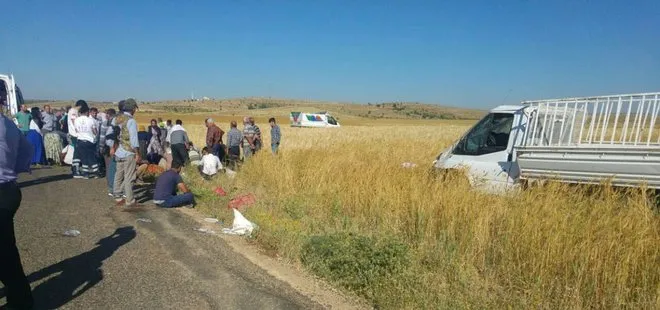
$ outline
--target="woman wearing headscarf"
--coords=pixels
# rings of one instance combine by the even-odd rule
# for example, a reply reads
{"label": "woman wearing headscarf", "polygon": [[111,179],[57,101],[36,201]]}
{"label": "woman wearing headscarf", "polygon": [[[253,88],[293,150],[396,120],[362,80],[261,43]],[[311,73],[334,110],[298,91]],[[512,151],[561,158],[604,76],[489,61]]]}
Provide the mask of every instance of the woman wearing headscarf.
{"label": "woman wearing headscarf", "polygon": [[34,107],[31,110],[32,121],[31,119],[29,126],[29,130],[26,135],[27,139],[33,147],[34,149],[33,157],[31,163],[34,165],[41,165],[46,164],[44,144],[43,143],[43,138],[41,134],[41,128],[43,127],[43,123],[41,120],[41,115],[40,111],[38,107]]}
{"label": "woman wearing headscarf", "polygon": [[157,121],[155,119],[151,119],[151,124],[148,129],[151,135],[147,150],[147,158],[151,164],[158,164],[164,152],[163,148],[162,137],[162,129],[158,125]]}
{"label": "woman wearing headscarf", "polygon": [[90,107],[86,106],[81,106],[78,112],[78,116],[75,120],[74,124],[77,135],[77,143],[75,147],[74,156],[72,166],[76,167],[79,173],[78,175],[74,175],[74,178],[83,178],[87,179],[100,177],[100,163],[98,155],[96,140],[99,130],[97,121],[89,116]]}

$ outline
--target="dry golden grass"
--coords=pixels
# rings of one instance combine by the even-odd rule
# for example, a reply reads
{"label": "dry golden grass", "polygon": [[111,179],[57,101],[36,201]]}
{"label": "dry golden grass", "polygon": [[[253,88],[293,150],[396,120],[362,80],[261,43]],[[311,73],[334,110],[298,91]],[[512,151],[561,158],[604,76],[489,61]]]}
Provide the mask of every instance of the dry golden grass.
{"label": "dry golden grass", "polygon": [[[246,210],[246,216],[261,227],[256,239],[262,246],[294,263],[300,262],[302,252],[312,236],[322,236],[345,232],[378,240],[396,239],[406,246],[408,264],[400,271],[372,283],[357,291],[381,308],[513,308],[518,309],[541,308],[637,308],[660,308],[660,218],[649,205],[645,196],[636,191],[620,192],[603,189],[592,190],[556,185],[531,189],[508,196],[494,196],[474,191],[458,180],[440,181],[429,174],[431,162],[439,152],[468,128],[469,123],[433,122],[392,125],[377,122],[364,126],[346,126],[339,129],[304,129],[288,127],[285,121],[281,154],[273,157],[267,149],[246,164],[234,180],[222,177],[206,183],[189,171],[187,179],[200,199],[202,211],[231,223],[231,214],[226,208],[228,198],[253,191],[259,202]],[[203,142],[205,130],[201,124],[187,127],[194,141]],[[211,191],[220,184],[229,192],[229,197],[216,197]],[[406,169],[401,167],[402,162],[417,162],[418,168]],[[261,121],[265,142],[269,141],[268,125]],[[350,256],[345,263],[352,264]]]}

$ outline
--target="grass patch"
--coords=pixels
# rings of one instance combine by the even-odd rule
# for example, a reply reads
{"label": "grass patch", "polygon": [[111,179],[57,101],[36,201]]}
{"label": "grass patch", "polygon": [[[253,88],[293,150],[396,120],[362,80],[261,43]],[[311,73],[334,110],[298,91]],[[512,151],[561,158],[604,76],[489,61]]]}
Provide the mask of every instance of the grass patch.
{"label": "grass patch", "polygon": [[408,249],[405,244],[394,239],[383,239],[346,233],[336,233],[338,234],[311,236],[302,248],[301,255],[301,262],[315,273],[330,280],[371,300],[377,301],[389,291],[383,289],[383,284],[402,273],[409,265]]}
{"label": "grass patch", "polygon": [[[281,153],[275,157],[265,151],[250,160],[233,180],[222,177],[209,182],[191,178],[195,192],[201,199],[200,210],[230,220],[232,215],[226,208],[227,198],[253,192],[259,201],[245,211],[245,216],[260,226],[255,241],[288,261],[301,264],[316,274],[369,300],[375,307],[391,309],[413,308],[486,309],[570,308],[575,309],[608,308],[660,309],[660,217],[649,205],[647,196],[639,191],[618,191],[568,186],[553,183],[505,196],[494,196],[474,191],[464,182],[450,176],[434,176],[428,173],[428,163],[470,125],[458,122],[421,126],[348,126],[331,130],[300,130],[284,127]],[[222,185],[229,194],[223,198],[211,194],[215,185]],[[402,169],[401,162],[418,163],[418,168]],[[199,131],[195,141],[203,139],[203,130]],[[266,142],[269,131],[262,127]]]}

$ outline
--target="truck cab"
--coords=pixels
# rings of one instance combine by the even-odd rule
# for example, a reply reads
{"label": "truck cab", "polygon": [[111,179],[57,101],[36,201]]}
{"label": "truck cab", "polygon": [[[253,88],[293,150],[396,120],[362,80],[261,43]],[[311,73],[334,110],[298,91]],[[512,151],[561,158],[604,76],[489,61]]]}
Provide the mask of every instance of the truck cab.
{"label": "truck cab", "polygon": [[434,162],[434,167],[440,169],[466,169],[466,175],[472,186],[483,188],[489,191],[501,192],[516,185],[519,175],[519,168],[515,159],[515,146],[521,143],[527,119],[524,106],[510,105],[504,105],[493,109],[454,144],[440,154]]}
{"label": "truck cab", "polygon": [[8,75],[0,74],[0,105],[7,106],[11,114],[15,116],[18,111],[19,106],[24,103],[23,97],[20,88],[16,84],[13,75]]}
{"label": "truck cab", "polygon": [[434,162],[434,167],[441,170],[459,170],[465,173],[472,186],[491,192],[500,192],[515,188],[523,181],[533,181],[555,180],[560,182],[576,184],[608,184],[619,187],[643,187],[660,190],[660,93],[630,94],[526,101],[519,105],[505,105],[493,109],[455,143],[439,155]]}

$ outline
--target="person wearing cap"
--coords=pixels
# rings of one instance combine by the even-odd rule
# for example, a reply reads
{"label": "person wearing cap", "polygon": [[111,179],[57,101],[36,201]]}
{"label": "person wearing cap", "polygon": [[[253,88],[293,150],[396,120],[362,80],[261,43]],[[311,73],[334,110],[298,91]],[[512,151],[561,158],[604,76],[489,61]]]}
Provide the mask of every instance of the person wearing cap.
{"label": "person wearing cap", "polygon": [[225,150],[222,139],[225,132],[215,124],[213,118],[209,118],[204,122],[207,128],[206,141],[206,146],[211,152],[214,155],[221,161],[223,161],[225,156]]}
{"label": "person wearing cap", "polygon": [[[120,103],[119,107],[122,113],[115,117],[113,125],[118,131],[111,152],[115,159],[116,163],[116,171],[114,180],[113,189],[115,200],[119,207],[123,204],[127,207],[138,206],[134,197],[133,186],[136,179],[136,170],[137,162],[141,161],[139,150],[138,128],[137,123],[133,116],[137,110],[137,103],[134,99],[130,98]],[[122,199],[122,191],[126,198]]]}

